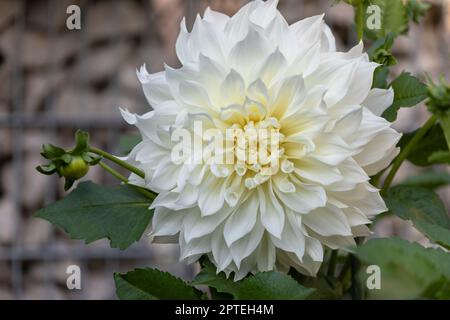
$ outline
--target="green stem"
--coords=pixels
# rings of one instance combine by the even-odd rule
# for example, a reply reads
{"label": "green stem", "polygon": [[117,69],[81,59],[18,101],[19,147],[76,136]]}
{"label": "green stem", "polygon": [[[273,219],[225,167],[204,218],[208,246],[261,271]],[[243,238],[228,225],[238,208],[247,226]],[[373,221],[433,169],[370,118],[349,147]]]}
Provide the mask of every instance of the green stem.
{"label": "green stem", "polygon": [[128,179],[115,170],[104,163],[103,162],[99,162],[99,164],[101,167],[112,175],[119,180],[125,183],[128,183]]}
{"label": "green stem", "polygon": [[109,160],[126,169],[144,179],[145,177],[145,173],[141,170],[126,162],[122,160],[121,160],[114,156],[100,149],[94,147],[90,147],[88,152],[91,152],[101,156],[104,158]]}
{"label": "green stem", "polygon": [[381,190],[381,195],[385,195],[391,184],[396,174],[404,160],[406,159],[413,148],[424,136],[434,124],[437,119],[433,114],[428,120],[416,133],[413,137],[400,153],[394,161],[391,169],[385,181]]}
{"label": "green stem", "polygon": [[362,300],[363,298],[363,289],[358,277],[358,272],[361,266],[360,262],[355,255],[351,254],[350,253],[350,258],[351,280],[351,285],[350,292],[353,300]]}
{"label": "green stem", "polygon": [[363,39],[364,25],[364,6],[363,1],[359,1],[361,2],[357,5],[356,11],[357,9],[356,18],[356,26],[357,30],[358,40],[362,40]]}
{"label": "green stem", "polygon": [[350,268],[350,256],[347,256],[346,261],[345,259],[344,265],[343,265],[338,277],[339,281],[343,282],[343,281],[347,274]]}
{"label": "green stem", "polygon": [[328,269],[327,274],[328,276],[333,277],[334,277],[337,261],[337,256],[338,252],[337,250],[333,250],[331,253],[331,255]]}
{"label": "green stem", "polygon": [[135,190],[139,192],[148,198],[152,200],[156,197],[156,194],[144,188],[130,184],[129,183],[128,179],[115,170],[109,166],[102,162],[98,164],[106,171],[124,183],[127,184],[135,189]]}

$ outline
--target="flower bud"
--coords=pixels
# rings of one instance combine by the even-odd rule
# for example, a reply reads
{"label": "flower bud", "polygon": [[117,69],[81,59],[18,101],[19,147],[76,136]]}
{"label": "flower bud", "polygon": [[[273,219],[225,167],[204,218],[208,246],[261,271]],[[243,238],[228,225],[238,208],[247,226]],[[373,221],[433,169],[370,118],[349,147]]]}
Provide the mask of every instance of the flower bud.
{"label": "flower bud", "polygon": [[85,162],[81,156],[73,156],[70,161],[69,164],[60,166],[58,169],[58,173],[62,176],[69,179],[73,180],[77,180],[81,178],[86,175],[89,170],[89,165]]}
{"label": "flower bud", "polygon": [[89,170],[89,166],[92,166],[98,163],[102,158],[89,152],[89,134],[85,132],[78,130],[76,134],[76,144],[74,148],[68,151],[67,151],[62,148],[49,144],[44,144],[43,147],[42,156],[50,161],[48,164],[39,166],[36,168],[41,174],[50,175],[56,173],[61,177],[65,177],[65,190],[68,190],[73,184],[77,180],[86,175]]}

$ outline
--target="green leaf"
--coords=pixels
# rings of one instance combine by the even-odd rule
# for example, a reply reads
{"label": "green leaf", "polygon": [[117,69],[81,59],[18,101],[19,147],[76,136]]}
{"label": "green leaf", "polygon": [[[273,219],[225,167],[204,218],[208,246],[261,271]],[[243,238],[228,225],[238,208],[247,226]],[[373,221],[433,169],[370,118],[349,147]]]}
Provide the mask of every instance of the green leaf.
{"label": "green leaf", "polygon": [[[397,238],[391,238],[387,239],[373,239],[355,249],[356,253],[361,260],[371,265],[376,265],[380,267],[381,275],[381,290],[367,290],[371,298],[396,299],[430,298],[445,299],[450,297],[450,254],[438,249],[425,248],[417,244],[408,242]],[[364,270],[360,274],[365,277],[368,276]]]}
{"label": "green leaf", "polygon": [[246,300],[300,300],[305,299],[313,293],[315,289],[304,287],[294,280],[291,276],[274,271],[258,273],[254,275],[250,275],[242,280],[235,283],[231,278],[227,278],[223,272],[216,274],[216,268],[210,262],[206,262],[202,270],[191,283],[194,285],[206,285],[215,288],[218,292],[231,294],[235,299]]}
{"label": "green leaf", "polygon": [[405,180],[400,184],[404,185],[418,187],[422,187],[433,190],[446,185],[450,183],[450,174],[446,172],[442,171],[427,171],[429,172],[424,172],[417,175],[409,178]]}
{"label": "green leaf", "polygon": [[[448,151],[447,143],[440,125],[438,124],[433,126],[419,142],[415,144],[408,156],[407,159],[417,166],[427,166],[433,164],[429,158],[431,155],[437,151]],[[406,145],[412,138],[415,135],[416,131],[404,134],[403,135],[399,143],[401,149],[405,147]]]}
{"label": "green leaf", "polygon": [[398,185],[390,189],[385,199],[386,204],[390,211],[401,218],[407,220],[419,220],[442,226],[450,229],[450,219],[447,214],[445,207],[440,198],[432,191],[424,188],[418,187]]}
{"label": "green leaf", "polygon": [[436,151],[431,154],[428,158],[428,161],[431,163],[446,163],[450,164],[450,151],[445,151],[439,150],[441,151]]}
{"label": "green leaf", "polygon": [[116,293],[119,299],[124,300],[153,300],[157,299],[180,300],[197,300],[201,298],[202,292],[189,285],[181,279],[175,277],[169,273],[154,269],[147,268],[145,269],[136,269],[125,274],[120,274],[116,273],[114,276],[116,287]]}
{"label": "green leaf", "polygon": [[305,299],[313,293],[315,289],[304,287],[301,285],[290,276],[277,272],[272,271],[270,272],[266,272],[258,273],[241,281],[237,295],[237,299],[244,300],[301,300]]}
{"label": "green leaf", "polygon": [[211,262],[207,261],[204,264],[202,269],[196,276],[191,283],[193,285],[206,285],[215,289],[221,293],[227,293],[236,296],[238,292],[239,288],[239,283],[227,278],[224,272],[216,273],[216,268]]}
{"label": "green leaf", "polygon": [[409,19],[417,24],[419,24],[421,18],[425,15],[430,6],[431,5],[422,1],[414,0],[408,0],[406,4],[407,12]]}
{"label": "green leaf", "polygon": [[151,201],[132,187],[127,185],[122,185],[111,187],[97,185],[91,182],[82,182],[66,197],[38,211],[34,216],[42,218],[63,229],[74,239],[83,239],[88,243],[103,238],[109,238],[112,247],[124,249],[140,239],[152,216],[152,212],[149,208]]}
{"label": "green leaf", "polygon": [[377,39],[385,37],[390,33],[396,36],[406,33],[408,30],[408,14],[407,9],[402,0],[371,0],[365,2],[364,15],[364,21],[367,22],[369,17],[367,11],[367,7],[371,5],[377,5],[381,10],[381,22],[380,26],[382,27],[378,30],[377,29],[371,30],[367,28],[367,23],[365,23],[365,29],[364,34],[371,39]]}
{"label": "green leaf", "polygon": [[425,221],[419,220],[414,220],[414,226],[431,240],[436,243],[450,250],[450,229],[442,227],[436,224],[432,224]]}
{"label": "green leaf", "polygon": [[416,105],[420,102],[427,98],[427,89],[425,85],[419,80],[417,78],[406,72],[404,72],[399,76],[390,84],[394,91],[394,100],[392,105],[387,109],[385,111],[382,116],[389,121],[393,121],[397,118],[397,114],[398,110],[402,107],[411,107]]}
{"label": "green leaf", "polygon": [[389,192],[385,200],[387,206],[391,212],[405,220],[411,220],[414,226],[431,240],[450,249],[450,219],[447,214],[445,207],[440,198],[431,190],[420,187],[400,185],[389,190]]}

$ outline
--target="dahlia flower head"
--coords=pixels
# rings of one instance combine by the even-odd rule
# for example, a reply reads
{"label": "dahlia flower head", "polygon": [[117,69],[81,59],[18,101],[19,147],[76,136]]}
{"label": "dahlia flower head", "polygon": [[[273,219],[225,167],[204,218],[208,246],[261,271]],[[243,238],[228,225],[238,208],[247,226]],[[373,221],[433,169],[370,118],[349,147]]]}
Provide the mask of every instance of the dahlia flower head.
{"label": "dahlia flower head", "polygon": [[[218,269],[236,281],[251,273],[274,270],[286,272],[292,267],[305,275],[315,276],[323,260],[325,247],[335,249],[348,247],[355,244],[354,238],[369,235],[368,225],[374,216],[387,210],[378,189],[370,184],[368,177],[387,167],[398,152],[396,145],[400,136],[381,115],[393,102],[393,89],[371,89],[374,69],[379,65],[369,61],[361,42],[347,52],[337,52],[334,38],[322,15],[310,17],[289,25],[277,9],[277,0],[262,1],[256,0],[247,4],[231,17],[208,8],[202,18],[198,15],[190,33],[183,20],[176,44],[176,52],[182,66],[178,68],[165,67],[165,71],[149,74],[143,65],[137,74],[152,110],[140,116],[121,109],[124,119],[139,129],[143,139],[130,153],[126,160],[145,172],[145,180],[131,174],[130,182],[154,190],[158,195],[151,206],[154,210],[151,235],[152,242],[180,244],[180,260],[193,263],[206,254]],[[204,150],[191,152],[189,160],[207,157],[206,161],[173,161],[173,151],[180,142],[172,137],[177,128],[187,131],[208,149],[214,140],[200,135],[193,123],[200,123],[203,129],[214,129],[220,132],[232,129],[239,132],[245,143],[249,144],[248,131],[257,132],[269,128],[279,134],[279,139],[266,139],[267,144],[275,144],[280,148],[268,156],[278,164],[270,167],[266,161],[249,161],[242,156],[236,143],[208,153]],[[214,154],[221,153],[232,156],[233,164],[215,161]]]}

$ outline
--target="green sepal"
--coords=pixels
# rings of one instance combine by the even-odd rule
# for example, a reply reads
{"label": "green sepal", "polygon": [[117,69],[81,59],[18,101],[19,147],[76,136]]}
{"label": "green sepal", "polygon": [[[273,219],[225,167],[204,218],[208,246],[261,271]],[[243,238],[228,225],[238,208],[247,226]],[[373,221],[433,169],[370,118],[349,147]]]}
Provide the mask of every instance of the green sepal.
{"label": "green sepal", "polygon": [[36,170],[45,175],[50,175],[54,174],[57,170],[56,166],[52,163],[51,163],[47,165],[40,165],[36,167]]}
{"label": "green sepal", "polygon": [[41,154],[43,157],[50,160],[54,160],[58,159],[66,153],[65,150],[59,147],[55,146],[51,144],[45,144],[42,146],[43,152],[41,152]]}

